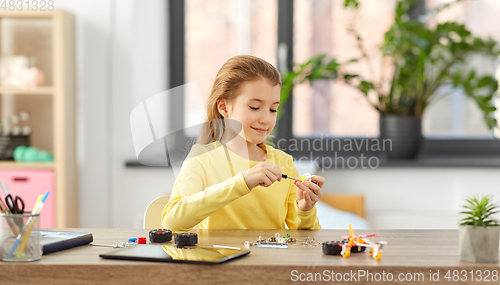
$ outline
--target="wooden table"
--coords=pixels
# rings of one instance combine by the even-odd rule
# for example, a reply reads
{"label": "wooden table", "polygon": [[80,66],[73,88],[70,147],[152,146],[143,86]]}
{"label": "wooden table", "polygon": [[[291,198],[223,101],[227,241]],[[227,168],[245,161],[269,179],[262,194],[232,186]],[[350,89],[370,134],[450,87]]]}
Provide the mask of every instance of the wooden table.
{"label": "wooden table", "polygon": [[[358,230],[356,234],[376,233],[380,235],[380,239],[388,242],[379,261],[374,260],[365,253],[352,254],[350,258],[323,255],[321,247],[293,245],[287,249],[250,247],[251,253],[244,257],[219,265],[201,265],[100,259],[98,255],[114,249],[87,245],[43,256],[40,261],[27,263],[16,263],[0,262],[0,284],[145,284],[284,284],[310,280],[322,281],[326,283],[332,282],[332,278],[338,284],[499,284],[498,275],[500,264],[478,264],[459,261],[458,250],[458,230]],[[340,240],[348,231],[337,230],[303,231],[291,230],[198,230],[199,245],[210,246],[214,244],[241,247],[246,240],[251,241],[256,240],[258,236],[269,237],[278,232],[282,235],[289,233],[300,240],[311,235],[318,241]],[[148,230],[136,229],[80,229],[64,229],[70,231],[93,232],[95,243],[116,244],[131,237],[147,236]],[[489,282],[479,281],[479,272],[483,280],[489,272]],[[496,282],[493,275],[496,270]]]}

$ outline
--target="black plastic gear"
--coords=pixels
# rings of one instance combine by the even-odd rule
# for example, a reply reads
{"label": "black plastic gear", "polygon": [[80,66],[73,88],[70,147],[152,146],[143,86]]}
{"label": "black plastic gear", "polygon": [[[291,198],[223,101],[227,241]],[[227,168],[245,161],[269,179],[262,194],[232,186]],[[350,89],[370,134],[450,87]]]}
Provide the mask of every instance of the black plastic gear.
{"label": "black plastic gear", "polygon": [[174,240],[175,238],[175,244],[178,246],[184,246],[193,245],[197,244],[198,240],[198,237],[196,233],[183,233],[175,235]]}
{"label": "black plastic gear", "polygon": [[170,230],[166,229],[154,229],[156,230],[152,230],[149,232],[149,236],[150,242],[156,243],[160,243],[167,242],[172,240],[172,233]]}
{"label": "black plastic gear", "polygon": [[322,248],[325,255],[340,255],[342,249],[341,244],[340,246],[338,242],[330,241],[328,241],[324,243]]}
{"label": "black plastic gear", "polygon": [[351,248],[351,252],[353,253],[364,252],[366,249],[366,247],[362,246],[354,246]]}
{"label": "black plastic gear", "polygon": [[351,249],[351,253],[356,253],[360,252],[360,248],[362,248],[357,246],[352,246]]}

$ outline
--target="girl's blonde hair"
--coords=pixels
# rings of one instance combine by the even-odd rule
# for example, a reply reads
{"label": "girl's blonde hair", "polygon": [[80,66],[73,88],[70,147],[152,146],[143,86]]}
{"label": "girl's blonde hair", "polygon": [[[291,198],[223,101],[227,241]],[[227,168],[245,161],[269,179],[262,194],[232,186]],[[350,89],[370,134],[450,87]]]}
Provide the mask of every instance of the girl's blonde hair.
{"label": "girl's blonde hair", "polygon": [[217,103],[219,99],[225,99],[229,102],[233,101],[238,95],[243,83],[261,79],[266,80],[272,86],[281,85],[281,78],[277,69],[267,61],[251,55],[239,55],[231,58],[224,64],[218,72],[212,87],[210,95],[207,101],[207,120],[203,127],[200,135],[198,139],[198,143],[205,144],[216,141],[220,141],[225,131],[224,118],[218,110]]}

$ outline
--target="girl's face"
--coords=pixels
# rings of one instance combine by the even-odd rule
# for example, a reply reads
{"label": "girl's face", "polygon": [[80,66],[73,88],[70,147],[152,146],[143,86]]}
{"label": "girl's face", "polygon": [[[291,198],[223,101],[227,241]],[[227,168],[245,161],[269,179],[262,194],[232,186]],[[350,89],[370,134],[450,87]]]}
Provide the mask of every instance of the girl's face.
{"label": "girl's face", "polygon": [[242,129],[239,135],[251,143],[258,144],[263,142],[268,134],[272,131],[275,125],[277,116],[277,109],[280,103],[280,85],[272,86],[265,80],[260,79],[247,82],[241,86],[240,93],[235,99],[230,102],[224,100],[218,104],[219,110],[224,118],[235,120],[241,123]]}

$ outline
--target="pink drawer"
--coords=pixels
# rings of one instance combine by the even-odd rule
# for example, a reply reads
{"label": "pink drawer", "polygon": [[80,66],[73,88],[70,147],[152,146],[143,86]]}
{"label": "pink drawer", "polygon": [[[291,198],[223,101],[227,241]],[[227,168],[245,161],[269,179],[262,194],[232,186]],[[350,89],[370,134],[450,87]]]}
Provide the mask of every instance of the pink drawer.
{"label": "pink drawer", "polygon": [[[12,195],[21,197],[25,203],[25,211],[29,211],[33,210],[36,201],[39,195],[43,195],[48,191],[51,191],[45,203],[40,216],[40,227],[45,228],[51,228],[55,227],[55,201],[54,172],[50,170],[0,170],[0,180],[5,181]],[[5,198],[2,191],[0,191],[2,199]]]}

